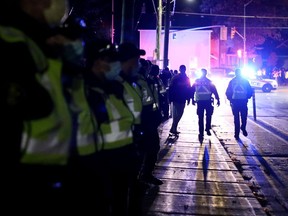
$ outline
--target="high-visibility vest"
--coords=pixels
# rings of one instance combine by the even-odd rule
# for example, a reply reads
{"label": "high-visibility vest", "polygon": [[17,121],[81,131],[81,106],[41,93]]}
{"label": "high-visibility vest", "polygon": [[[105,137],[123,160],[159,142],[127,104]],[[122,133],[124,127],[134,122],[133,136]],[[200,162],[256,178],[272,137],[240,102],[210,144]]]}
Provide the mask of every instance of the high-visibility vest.
{"label": "high-visibility vest", "polygon": [[97,152],[97,126],[98,128],[97,122],[90,108],[86,98],[84,82],[83,78],[73,78],[72,95],[72,99],[75,107],[73,111],[77,113],[77,126],[76,145],[77,151],[79,155],[88,155]]}
{"label": "high-visibility vest", "polygon": [[109,120],[100,124],[96,130],[97,144],[96,151],[116,149],[132,144],[133,140],[132,127],[134,123],[134,118],[133,114],[129,109],[123,100],[118,98],[112,94],[108,95],[101,89],[94,86],[91,90],[95,91],[103,97]]}
{"label": "high-visibility vest", "polygon": [[[118,99],[113,95],[108,95],[101,89],[96,87],[91,89],[101,95],[105,102],[105,106],[108,113],[109,120],[105,123],[99,125],[86,99],[84,83],[82,79],[74,80],[77,85],[73,85],[72,94],[74,103],[79,112],[77,120],[78,125],[77,130],[77,153],[81,156],[92,154],[98,151],[114,149],[119,148],[132,143],[132,137],[131,126],[133,123],[133,117],[131,113],[125,105],[122,100]],[[117,126],[117,120],[119,125]],[[129,122],[131,123],[124,123]]]}
{"label": "high-visibility vest", "polygon": [[24,122],[24,131],[22,137],[21,150],[22,148],[22,156],[21,161],[22,163],[37,164],[53,164],[62,165],[67,163],[71,132],[71,123],[70,114],[62,92],[61,77],[61,71],[62,63],[56,60],[48,60],[39,47],[25,34],[20,30],[10,27],[0,26],[0,37],[7,42],[14,43],[25,43],[28,48],[37,68],[38,72],[44,72],[43,74],[39,73],[36,75],[39,82],[49,92],[54,103],[54,111],[48,116],[41,119]]}
{"label": "high-visibility vest", "polygon": [[152,93],[154,96],[155,103],[153,105],[153,110],[158,109],[159,107],[159,98],[160,94],[162,94],[166,92],[166,91],[162,82],[160,78],[154,78],[153,77],[152,82],[150,85],[152,90]]}
{"label": "high-visibility vest", "polygon": [[154,100],[154,96],[152,92],[151,88],[150,88],[148,83],[144,77],[139,77],[139,80],[138,78],[137,82],[141,88],[142,94],[142,104],[143,106],[148,105],[150,105],[154,103],[155,102]]}
{"label": "high-visibility vest", "polygon": [[199,79],[195,81],[195,97],[196,101],[211,100],[211,96],[212,92],[211,93],[210,86],[211,84],[209,82],[201,80],[202,79]]}
{"label": "high-visibility vest", "polygon": [[33,164],[60,165],[64,165],[67,163],[71,138],[72,122],[68,106],[64,97],[61,80],[61,75],[62,63],[58,60],[49,59],[49,66],[47,71],[43,74],[38,76],[39,81],[49,93],[54,103],[54,108],[51,114],[44,118],[24,122],[25,130],[24,128],[22,143],[22,156],[21,161],[22,163]]}
{"label": "high-visibility vest", "polygon": [[140,117],[142,109],[142,93],[138,85],[135,83],[130,84],[126,81],[119,77],[119,81],[120,81],[124,88],[124,98],[126,103],[130,110],[133,114],[135,120],[134,123],[136,124],[140,124],[141,122],[141,117]]}
{"label": "high-visibility vest", "polygon": [[232,99],[247,99],[247,93],[246,89],[240,81],[236,80],[235,79],[232,85],[233,94],[232,95]]}

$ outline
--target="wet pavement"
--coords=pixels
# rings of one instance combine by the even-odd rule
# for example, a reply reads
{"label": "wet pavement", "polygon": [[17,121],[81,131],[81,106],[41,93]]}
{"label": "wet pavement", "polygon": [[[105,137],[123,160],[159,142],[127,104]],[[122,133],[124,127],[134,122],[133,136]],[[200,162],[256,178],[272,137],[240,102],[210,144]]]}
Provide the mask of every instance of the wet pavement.
{"label": "wet pavement", "polygon": [[[286,202],[288,194],[274,195],[268,198],[263,195],[276,192],[272,191],[264,191],[272,185],[262,188],[265,183],[273,184],[267,178],[267,172],[265,172],[265,159],[259,149],[252,144],[249,137],[259,137],[265,139],[264,128],[254,123],[250,114],[247,127],[249,134],[247,138],[240,134],[240,142],[234,139],[233,117],[229,106],[224,100],[220,107],[215,107],[214,114],[212,120],[212,136],[205,135],[202,145],[198,140],[198,121],[196,113],[196,107],[191,105],[186,106],[183,116],[177,128],[181,132],[178,139],[166,141],[167,139],[172,122],[171,118],[159,127],[159,131],[161,139],[161,149],[159,153],[159,159],[156,168],[154,172],[157,177],[163,180],[163,185],[151,187],[146,193],[144,201],[144,215],[240,215],[287,215]],[[277,176],[276,182],[278,189],[284,188],[287,189],[287,176],[273,173]],[[287,147],[287,140],[274,137],[266,143],[274,142]],[[287,161],[287,156],[283,163],[284,175],[286,172],[284,167]],[[273,178],[273,174],[270,169],[269,178]],[[288,150],[282,154],[288,153]],[[275,163],[279,163],[278,159]]]}

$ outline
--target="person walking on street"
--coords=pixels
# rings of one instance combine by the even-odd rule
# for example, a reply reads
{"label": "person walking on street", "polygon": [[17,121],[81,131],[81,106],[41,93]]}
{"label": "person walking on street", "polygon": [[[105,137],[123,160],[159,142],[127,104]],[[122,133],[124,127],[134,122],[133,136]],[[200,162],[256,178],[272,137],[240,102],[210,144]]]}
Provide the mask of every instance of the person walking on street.
{"label": "person walking on street", "polygon": [[177,130],[178,124],[182,117],[184,111],[186,100],[188,106],[190,102],[189,91],[189,90],[191,86],[190,81],[187,75],[186,74],[186,66],[182,64],[179,68],[180,73],[176,75],[172,78],[171,83],[169,89],[169,99],[173,104],[173,111],[172,116],[173,120],[170,132],[171,133],[176,135],[180,133]]}
{"label": "person walking on street", "polygon": [[[251,98],[253,94],[253,90],[248,80],[242,76],[241,71],[240,69],[236,69],[235,72],[235,77],[230,81],[228,86],[226,90],[226,94],[227,98],[230,102],[231,107],[234,118],[234,136],[237,141],[239,138],[240,129],[241,129],[244,136],[248,136],[246,129],[248,110],[247,104],[249,99]],[[240,125],[240,121],[239,114],[241,117],[241,127]]]}
{"label": "person walking on street", "polygon": [[214,99],[212,96],[213,93],[217,101],[217,106],[220,106],[220,101],[219,96],[217,90],[215,86],[210,79],[207,78],[207,70],[203,68],[204,69],[201,69],[202,74],[200,78],[196,79],[194,83],[191,88],[192,105],[193,104],[194,106],[197,102],[197,112],[198,118],[199,132],[199,136],[198,134],[199,141],[203,141],[204,135],[204,112],[206,112],[206,119],[205,132],[206,130],[208,136],[212,135],[210,131],[211,127],[212,115],[213,115],[214,107],[213,105]]}

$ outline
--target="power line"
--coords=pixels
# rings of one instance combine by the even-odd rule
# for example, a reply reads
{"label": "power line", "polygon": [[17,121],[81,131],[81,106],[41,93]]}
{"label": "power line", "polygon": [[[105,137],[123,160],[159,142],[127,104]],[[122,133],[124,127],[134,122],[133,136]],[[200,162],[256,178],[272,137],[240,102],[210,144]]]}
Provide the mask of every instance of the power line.
{"label": "power line", "polygon": [[[236,15],[220,14],[216,14],[200,13],[184,12],[175,11],[174,13],[176,14],[189,15],[207,16],[224,17],[229,17],[240,18],[244,18],[244,15]],[[268,19],[281,19],[288,20],[288,17],[283,17],[267,16],[262,16],[255,15],[251,16],[245,16],[245,18]]]}
{"label": "power line", "polygon": [[[288,27],[264,27],[266,26],[261,27],[257,26],[259,27],[245,27],[248,29],[288,29]],[[171,26],[171,28],[178,28],[185,29],[189,29],[192,27],[190,26]],[[242,27],[236,27],[239,29],[244,28]],[[214,27],[209,27],[212,28]],[[201,28],[200,26],[199,28]],[[195,29],[197,29],[196,27]]]}

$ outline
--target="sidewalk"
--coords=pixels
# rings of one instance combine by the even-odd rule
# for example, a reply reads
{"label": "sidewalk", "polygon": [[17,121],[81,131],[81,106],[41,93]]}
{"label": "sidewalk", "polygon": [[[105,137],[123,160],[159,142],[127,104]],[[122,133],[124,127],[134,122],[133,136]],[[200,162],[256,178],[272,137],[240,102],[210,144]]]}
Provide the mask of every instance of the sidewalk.
{"label": "sidewalk", "polygon": [[[205,135],[203,145],[198,142],[198,121],[195,106],[190,105],[185,108],[184,114],[178,126],[178,130],[181,132],[178,139],[175,143],[169,144],[165,143],[173,120],[171,118],[160,127],[161,147],[158,163],[154,173],[159,178],[163,180],[164,184],[158,187],[153,187],[146,193],[144,204],[144,216],[149,215],[153,216],[162,215],[237,215],[245,216],[257,215],[266,215],[263,209],[249,187],[248,181],[244,180],[229,156],[214,133],[210,136]],[[225,124],[225,116],[216,116],[212,120],[212,124],[223,125],[222,130],[226,131],[226,136],[233,137],[233,128],[229,125]],[[238,143],[231,138],[231,142]]]}

